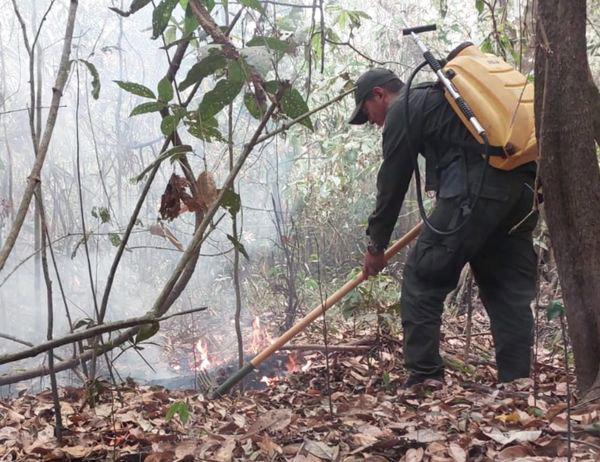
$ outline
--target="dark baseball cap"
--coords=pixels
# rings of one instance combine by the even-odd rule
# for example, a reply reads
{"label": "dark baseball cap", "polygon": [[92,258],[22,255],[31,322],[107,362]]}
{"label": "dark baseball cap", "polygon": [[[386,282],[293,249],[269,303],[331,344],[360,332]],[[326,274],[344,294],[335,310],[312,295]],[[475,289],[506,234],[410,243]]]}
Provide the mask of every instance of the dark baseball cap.
{"label": "dark baseball cap", "polygon": [[356,106],[350,118],[349,123],[358,125],[366,123],[368,119],[362,111],[362,105],[365,99],[370,93],[373,88],[374,88],[395,80],[402,82],[393,71],[385,68],[372,68],[360,76],[356,82],[356,87],[354,94]]}

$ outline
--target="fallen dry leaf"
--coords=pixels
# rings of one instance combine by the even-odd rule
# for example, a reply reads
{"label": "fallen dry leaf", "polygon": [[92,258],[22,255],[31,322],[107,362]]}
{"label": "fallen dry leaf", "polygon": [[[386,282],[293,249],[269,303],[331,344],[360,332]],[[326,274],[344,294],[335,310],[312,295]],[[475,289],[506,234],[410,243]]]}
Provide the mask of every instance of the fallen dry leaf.
{"label": "fallen dry leaf", "polygon": [[449,448],[449,453],[452,458],[455,462],[466,462],[467,459],[467,455],[465,450],[460,446],[456,443],[450,443]]}
{"label": "fallen dry leaf", "polygon": [[482,433],[497,442],[503,445],[508,444],[512,442],[531,442],[537,440],[541,435],[541,431],[515,431],[503,432],[496,428],[486,431],[482,431]]}

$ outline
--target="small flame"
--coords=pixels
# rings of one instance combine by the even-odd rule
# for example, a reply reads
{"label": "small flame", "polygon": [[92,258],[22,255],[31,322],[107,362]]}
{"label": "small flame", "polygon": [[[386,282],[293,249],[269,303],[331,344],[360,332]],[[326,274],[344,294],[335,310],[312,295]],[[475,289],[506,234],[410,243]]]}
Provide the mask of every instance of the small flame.
{"label": "small flame", "polygon": [[298,364],[297,361],[297,352],[293,351],[288,355],[288,359],[286,365],[286,369],[288,373],[298,372],[299,370]]}
{"label": "small flame", "polygon": [[249,347],[252,352],[256,353],[258,352],[270,343],[271,339],[267,332],[261,328],[260,318],[257,315],[252,322],[252,333],[250,342]]}
{"label": "small flame", "polygon": [[200,360],[201,360],[200,364],[198,368],[201,370],[206,370],[210,368],[211,364],[208,358],[208,348],[206,343],[203,339],[199,339],[196,345],[196,349],[200,355]]}
{"label": "small flame", "polygon": [[271,386],[275,384],[279,381],[279,378],[277,377],[271,377],[263,376],[260,381],[260,382],[265,383],[267,386]]}

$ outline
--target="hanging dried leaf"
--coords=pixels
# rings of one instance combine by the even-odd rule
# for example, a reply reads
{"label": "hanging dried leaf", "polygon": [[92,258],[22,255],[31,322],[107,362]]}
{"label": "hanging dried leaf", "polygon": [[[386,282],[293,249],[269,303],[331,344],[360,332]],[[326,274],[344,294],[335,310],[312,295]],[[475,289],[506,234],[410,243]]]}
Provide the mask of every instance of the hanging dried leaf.
{"label": "hanging dried leaf", "polygon": [[204,206],[205,211],[213,204],[219,194],[219,190],[217,189],[213,175],[210,172],[204,171],[199,176],[197,180],[197,185],[199,194]]}
{"label": "hanging dried leaf", "polygon": [[191,200],[191,196],[185,190],[189,185],[188,181],[184,178],[177,175],[178,174],[173,173],[161,198],[161,204],[159,212],[162,218],[168,220],[172,220],[178,216],[182,212],[181,207],[181,201]]}

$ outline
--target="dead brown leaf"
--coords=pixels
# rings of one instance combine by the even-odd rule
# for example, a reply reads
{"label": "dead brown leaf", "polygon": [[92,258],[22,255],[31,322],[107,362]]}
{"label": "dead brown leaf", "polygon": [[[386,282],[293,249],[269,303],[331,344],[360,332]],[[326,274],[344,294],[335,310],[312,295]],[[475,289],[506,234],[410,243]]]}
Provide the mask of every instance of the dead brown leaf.
{"label": "dead brown leaf", "polygon": [[452,458],[455,462],[466,462],[467,460],[467,455],[465,450],[460,446],[456,443],[450,443],[449,448],[449,453]]}
{"label": "dead brown leaf", "polygon": [[173,461],[175,457],[175,453],[172,451],[166,451],[164,452],[155,452],[148,454],[146,458],[145,457],[144,462],[171,462]]}
{"label": "dead brown leaf", "polygon": [[225,441],[217,451],[213,457],[217,460],[221,462],[229,462],[233,460],[233,453],[236,447],[236,442],[234,438],[230,438]]}
{"label": "dead brown leaf", "polygon": [[284,430],[291,422],[292,412],[288,409],[271,409],[257,419],[249,429],[249,433],[257,433],[267,429],[274,432]]}
{"label": "dead brown leaf", "polygon": [[499,452],[496,456],[496,460],[502,461],[506,460],[506,461],[510,460],[512,461],[517,460],[521,460],[521,458],[536,455],[529,448],[524,445],[517,445],[508,447]]}
{"label": "dead brown leaf", "polygon": [[424,449],[422,448],[410,448],[406,453],[402,459],[406,462],[421,462],[423,459],[424,453]]}
{"label": "dead brown leaf", "polygon": [[264,434],[262,439],[257,442],[258,447],[271,459],[275,454],[282,454],[283,452],[282,448],[271,439],[268,434]]}

